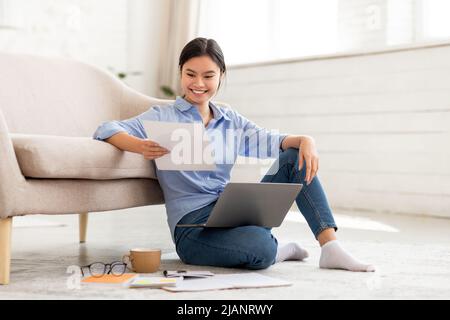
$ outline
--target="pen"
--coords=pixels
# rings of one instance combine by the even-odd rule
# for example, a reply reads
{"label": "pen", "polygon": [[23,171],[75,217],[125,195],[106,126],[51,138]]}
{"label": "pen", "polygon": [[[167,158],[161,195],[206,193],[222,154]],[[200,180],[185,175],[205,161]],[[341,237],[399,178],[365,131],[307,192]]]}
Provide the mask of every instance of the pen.
{"label": "pen", "polygon": [[[174,272],[176,273],[174,274],[184,274],[188,272],[185,270],[178,270]],[[170,271],[168,270],[164,270],[163,273],[164,276],[167,277],[168,277]]]}

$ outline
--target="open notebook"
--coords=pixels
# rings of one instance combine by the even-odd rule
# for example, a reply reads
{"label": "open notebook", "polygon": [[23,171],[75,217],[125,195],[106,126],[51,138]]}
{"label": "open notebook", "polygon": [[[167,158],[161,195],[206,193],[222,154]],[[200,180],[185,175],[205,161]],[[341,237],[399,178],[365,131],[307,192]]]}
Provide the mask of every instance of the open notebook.
{"label": "open notebook", "polygon": [[187,292],[213,290],[247,288],[260,288],[265,287],[288,286],[293,284],[289,282],[256,273],[241,273],[239,274],[231,274],[215,275],[215,276],[203,279],[199,279],[185,280],[177,283],[176,287],[163,287],[162,289],[173,292]]}

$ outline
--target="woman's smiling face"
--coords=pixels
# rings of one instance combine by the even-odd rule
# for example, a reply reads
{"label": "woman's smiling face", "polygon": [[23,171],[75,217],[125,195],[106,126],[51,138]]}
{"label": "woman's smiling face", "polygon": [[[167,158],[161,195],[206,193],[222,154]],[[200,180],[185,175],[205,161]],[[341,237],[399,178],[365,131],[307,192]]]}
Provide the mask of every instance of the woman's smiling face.
{"label": "woman's smiling face", "polygon": [[181,87],[185,100],[195,105],[202,105],[209,102],[209,101],[217,92],[222,75],[219,67],[209,56],[205,55],[206,56],[195,57],[190,59],[182,66],[181,75]]}

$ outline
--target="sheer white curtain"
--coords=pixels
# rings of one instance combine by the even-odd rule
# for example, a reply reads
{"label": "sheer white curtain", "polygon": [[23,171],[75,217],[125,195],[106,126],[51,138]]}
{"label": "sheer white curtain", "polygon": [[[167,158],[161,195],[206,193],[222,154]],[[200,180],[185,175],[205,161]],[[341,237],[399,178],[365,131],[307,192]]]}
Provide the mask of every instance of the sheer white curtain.
{"label": "sheer white curtain", "polygon": [[174,90],[176,94],[180,94],[178,63],[179,56],[186,43],[197,36],[198,21],[199,17],[200,0],[168,0],[170,6],[170,10],[167,41],[162,53],[159,75],[159,81],[160,85],[168,86]]}

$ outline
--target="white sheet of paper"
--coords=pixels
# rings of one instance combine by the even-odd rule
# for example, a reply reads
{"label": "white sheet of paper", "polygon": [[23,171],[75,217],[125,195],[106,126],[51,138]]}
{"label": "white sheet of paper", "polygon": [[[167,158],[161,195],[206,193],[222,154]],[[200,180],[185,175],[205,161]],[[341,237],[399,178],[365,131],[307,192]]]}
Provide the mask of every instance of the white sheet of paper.
{"label": "white sheet of paper", "polygon": [[159,170],[205,171],[212,171],[216,169],[213,156],[208,147],[210,143],[204,136],[204,128],[202,123],[186,123],[172,122],[152,121],[144,120],[143,124],[147,134],[148,139],[156,142],[163,147],[172,152],[154,160]]}
{"label": "white sheet of paper", "polygon": [[248,288],[261,288],[265,287],[288,286],[293,284],[287,281],[255,273],[241,273],[239,274],[230,274],[216,275],[210,278],[186,280],[178,283],[175,287],[163,287],[162,289],[169,291],[176,292],[190,291],[191,292],[198,291],[227,289]]}

